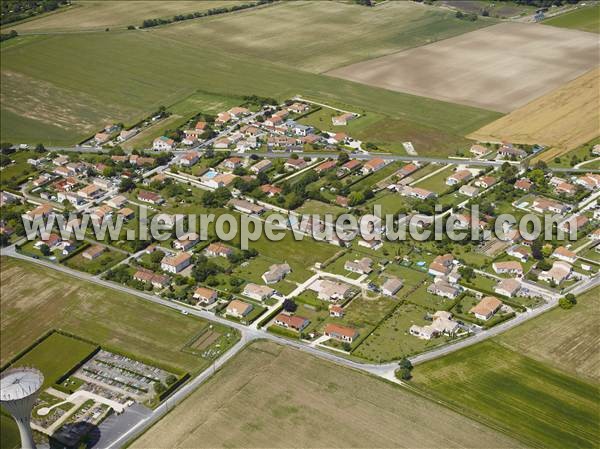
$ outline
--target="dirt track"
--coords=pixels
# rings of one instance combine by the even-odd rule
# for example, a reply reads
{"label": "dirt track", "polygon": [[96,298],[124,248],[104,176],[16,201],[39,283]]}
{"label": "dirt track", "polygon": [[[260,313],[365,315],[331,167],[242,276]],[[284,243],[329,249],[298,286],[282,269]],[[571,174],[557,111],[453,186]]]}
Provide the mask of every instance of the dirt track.
{"label": "dirt track", "polygon": [[513,23],[506,22],[424,46],[329,71],[328,75],[397,91],[504,112],[512,111],[576,78],[600,63],[598,35],[590,33],[535,24]]}

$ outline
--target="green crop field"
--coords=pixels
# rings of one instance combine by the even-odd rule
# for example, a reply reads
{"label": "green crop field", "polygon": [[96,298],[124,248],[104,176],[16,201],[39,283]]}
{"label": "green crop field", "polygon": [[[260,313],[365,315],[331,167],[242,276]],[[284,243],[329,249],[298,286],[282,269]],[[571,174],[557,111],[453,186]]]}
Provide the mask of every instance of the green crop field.
{"label": "green crop field", "polygon": [[170,18],[176,14],[186,14],[226,6],[230,6],[238,2],[231,0],[159,1],[147,1],[143,0],[129,1],[88,1],[73,1],[71,7],[60,9],[52,13],[14,25],[9,24],[2,28],[7,30],[14,29],[20,33],[55,32],[71,32],[96,30],[103,31],[107,28],[125,28],[130,25],[139,26],[145,19],[164,18]]}
{"label": "green crop field", "polygon": [[92,353],[96,346],[92,344],[84,342],[74,338],[57,333],[53,333],[46,338],[14,362],[11,366],[31,366],[40,370],[44,376],[44,388],[51,386],[62,376],[68,372],[80,362]]}
{"label": "green crop field", "polygon": [[[190,316],[184,316],[177,311],[161,307],[127,294],[116,293],[112,290],[72,278],[61,273],[26,262],[3,258],[1,273],[2,290],[11,294],[3,294],[0,301],[2,339],[0,343],[1,363],[5,363],[49,330],[58,329],[80,336],[103,346],[127,353],[138,359],[181,370],[197,373],[209,365],[209,361],[182,351],[185,345],[209,325],[206,321]],[[222,328],[220,332],[235,332],[230,329]]]}
{"label": "green crop field", "polygon": [[[434,397],[448,403],[467,415],[498,428],[530,445],[537,447],[583,448],[597,447],[600,436],[598,424],[599,402],[598,384],[589,383],[558,371],[550,366],[508,349],[493,341],[488,341],[461,350],[439,359],[417,366],[413,372],[415,384],[420,388],[433,393]],[[536,341],[530,340],[530,344],[535,345]]]}
{"label": "green crop field", "polygon": [[[321,8],[326,12],[333,7],[321,1],[318,5],[289,3],[217,17],[189,21],[149,31],[82,33],[18,37],[1,44],[2,74],[1,136],[3,141],[54,144],[73,144],[91,135],[108,122],[136,123],[162,105],[169,106],[184,120],[187,114],[206,110],[214,111],[222,99],[256,94],[282,100],[299,94],[309,98],[383,115],[393,120],[394,139],[414,141],[417,152],[421,141],[433,153],[436,142],[464,142],[463,136],[500,117],[498,113],[385,90],[299,70],[284,60],[257,59],[240,44],[238,51],[231,45],[229,35],[222,30],[210,39],[198,35],[215,20],[219,23],[249,16],[249,27],[255,14],[289,13],[292,17],[311,9],[318,18]],[[399,18],[406,7],[445,17],[445,13],[419,6],[383,5],[384,9],[394,12],[397,23],[404,23]],[[286,46],[280,53],[291,54],[306,46],[284,37],[274,40]],[[418,35],[412,45],[420,45],[431,26],[426,24],[423,29],[397,34],[404,37]],[[444,21],[458,34],[472,27],[463,21]],[[280,25],[269,16],[261,20],[271,33],[277,34]],[[311,58],[331,56],[331,47],[310,50]],[[359,16],[370,9],[356,6],[340,5],[341,11],[356,12]],[[377,44],[381,29],[375,20],[371,35]],[[304,27],[303,36],[321,29],[309,22]],[[250,29],[236,32],[241,42],[248,41]],[[375,137],[378,131],[372,126],[364,137]],[[403,49],[401,42],[387,48]],[[340,15],[340,26],[347,27],[341,19],[351,13]],[[360,22],[360,32],[365,32],[365,24]],[[407,26],[422,26],[420,21]]]}
{"label": "green crop field", "polygon": [[550,18],[542,22],[546,25],[549,25],[566,28],[571,28],[596,33],[600,33],[600,6],[596,5],[591,7],[581,8],[574,11]]}
{"label": "green crop field", "polygon": [[600,315],[600,288],[596,288],[577,298],[578,304],[571,310],[556,309],[513,329],[499,337],[499,342],[509,348],[581,377],[587,378],[595,381],[600,381],[600,329],[597,325]]}

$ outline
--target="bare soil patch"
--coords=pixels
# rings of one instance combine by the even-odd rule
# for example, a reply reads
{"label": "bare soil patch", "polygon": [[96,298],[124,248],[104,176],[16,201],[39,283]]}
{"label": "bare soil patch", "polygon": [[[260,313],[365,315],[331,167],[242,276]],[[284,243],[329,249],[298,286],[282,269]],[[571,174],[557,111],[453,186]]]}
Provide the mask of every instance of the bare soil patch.
{"label": "bare soil patch", "polygon": [[599,43],[596,35],[575,30],[559,29],[538,24],[512,23],[506,22],[455,37],[387,56],[358,63],[327,72],[329,75],[392,90],[504,112],[510,112],[540,96],[587,72],[599,63]]}
{"label": "bare soil patch", "polygon": [[355,371],[338,366],[292,349],[261,341],[249,346],[133,444],[133,448],[234,447],[274,448],[315,447],[446,447],[495,447],[520,446],[516,441],[430,401],[387,383]]}

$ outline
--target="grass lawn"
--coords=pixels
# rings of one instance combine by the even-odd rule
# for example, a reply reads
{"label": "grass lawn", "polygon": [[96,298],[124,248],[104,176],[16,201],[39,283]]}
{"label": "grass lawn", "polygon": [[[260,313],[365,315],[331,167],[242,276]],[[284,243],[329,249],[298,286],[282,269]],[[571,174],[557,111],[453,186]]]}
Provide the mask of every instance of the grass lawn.
{"label": "grass lawn", "polygon": [[71,257],[64,262],[65,265],[71,268],[86,272],[92,274],[100,274],[119,262],[125,259],[128,255],[117,251],[108,249],[94,260],[89,260],[83,257],[81,252],[72,257]]}
{"label": "grass lawn", "polygon": [[318,215],[332,214],[334,218],[344,213],[348,213],[348,209],[332,204],[324,203],[320,201],[316,200],[309,199],[304,202],[302,206],[295,210],[300,214],[320,214]]}
{"label": "grass lawn", "polygon": [[412,336],[407,332],[412,324],[423,325],[427,323],[424,319],[427,312],[426,308],[410,303],[401,305],[369,335],[353,353],[353,355],[373,362],[385,362],[416,354],[440,345],[449,340],[443,337],[428,341]]}
{"label": "grass lawn", "polygon": [[415,183],[415,186],[429,190],[440,195],[441,195],[452,187],[446,184],[446,179],[454,173],[453,167],[449,165],[442,170],[440,170],[442,167],[436,167],[439,172],[427,178]]}
{"label": "grass lawn", "polygon": [[[0,303],[2,318],[0,329],[3,335],[0,342],[1,363],[5,363],[47,331],[53,329],[61,329],[95,342],[103,346],[131,354],[134,358],[168,368],[197,373],[209,365],[209,361],[182,351],[185,345],[208,325],[206,321],[165,308],[126,294],[115,294],[114,290],[108,289],[72,278],[61,273],[26,262],[3,258],[1,276],[3,291],[10,291],[10,295],[2,295]],[[224,328],[224,332],[235,332]]]}
{"label": "grass lawn", "polygon": [[574,11],[556,16],[543,21],[544,25],[549,25],[566,28],[571,28],[596,33],[600,33],[600,6],[596,5],[588,7],[579,8]]}
{"label": "grass lawn", "polygon": [[9,155],[10,159],[15,162],[2,168],[0,172],[0,186],[3,190],[8,187],[14,190],[18,190],[19,185],[27,180],[28,177],[37,177],[37,170],[26,161],[30,158],[36,158],[40,155],[32,151],[18,151]]}
{"label": "grass lawn", "polygon": [[53,333],[21,357],[14,362],[12,366],[31,366],[40,370],[44,376],[44,388],[51,386],[61,377],[92,353],[96,347],[95,345],[70,337],[57,333]]}
{"label": "grass lawn", "polygon": [[[437,398],[459,409],[465,414],[492,425],[532,446],[571,448],[596,447],[600,437],[598,423],[598,408],[599,393],[597,385],[585,382],[502,346],[494,341],[487,341],[461,350],[439,359],[417,366],[413,372],[415,385],[433,394]],[[535,340],[529,340],[535,345]]]}
{"label": "grass lawn", "polygon": [[302,447],[393,447],[400,445],[407,447],[446,447],[450,439],[457,447],[519,447],[518,442],[434,403],[397,387],[356,371],[341,367],[292,349],[266,342],[251,344],[196,390],[184,401],[133,443],[132,448],[148,448],[196,447],[200,442],[207,447],[264,447],[279,448]]}
{"label": "grass lawn", "polygon": [[0,415],[0,447],[3,449],[18,449],[21,447],[20,442],[20,437],[18,428],[13,418],[4,414],[4,411]]}

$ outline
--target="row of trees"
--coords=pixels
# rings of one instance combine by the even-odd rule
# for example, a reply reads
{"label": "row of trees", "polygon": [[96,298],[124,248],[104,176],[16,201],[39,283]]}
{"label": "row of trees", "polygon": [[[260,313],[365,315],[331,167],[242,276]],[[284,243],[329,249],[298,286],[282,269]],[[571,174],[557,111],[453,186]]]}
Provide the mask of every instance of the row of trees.
{"label": "row of trees", "polygon": [[[237,4],[230,7],[225,7],[213,8],[206,11],[199,11],[192,13],[176,15],[171,18],[163,18],[147,19],[143,21],[141,27],[146,28],[187,20],[232,12],[250,8],[273,2],[275,0],[261,0],[251,3]],[[131,29],[133,26],[127,27]]]}

